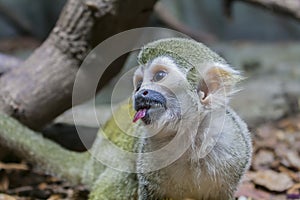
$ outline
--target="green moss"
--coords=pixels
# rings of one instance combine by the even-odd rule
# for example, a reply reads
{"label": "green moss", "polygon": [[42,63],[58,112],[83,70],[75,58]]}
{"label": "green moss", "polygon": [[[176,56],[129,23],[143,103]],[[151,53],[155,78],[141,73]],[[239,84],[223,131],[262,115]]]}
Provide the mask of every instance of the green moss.
{"label": "green moss", "polygon": [[137,190],[138,186],[137,183],[136,174],[132,174],[123,172],[120,172],[110,168],[107,168],[99,177],[98,181],[95,184],[93,188],[89,197],[89,200],[133,200],[137,199]]}
{"label": "green moss", "polygon": [[151,60],[158,56],[169,56],[179,61],[187,62],[195,66],[202,63],[216,62],[221,63],[226,63],[226,61],[207,47],[201,43],[196,42],[193,40],[181,38],[171,38],[167,39],[163,39],[148,44],[143,48],[138,57],[139,64],[145,64]]}
{"label": "green moss", "polygon": [[120,108],[115,111],[111,119],[108,121],[100,132],[100,134],[102,134],[110,141],[115,145],[125,151],[131,151],[129,152],[135,151],[134,147],[137,141],[136,137],[131,136],[131,134],[135,131],[133,121],[132,123],[133,115],[134,111],[131,103],[125,103],[120,106]]}
{"label": "green moss", "polygon": [[[0,143],[12,149],[31,162],[35,163],[42,169],[47,172],[66,179],[75,184],[83,184],[87,185],[89,189],[93,188],[91,198],[94,199],[100,199],[95,197],[100,195],[102,200],[107,194],[107,198],[112,199],[115,189],[119,190],[118,195],[125,196],[123,199],[131,199],[126,197],[136,195],[136,186],[137,182],[134,174],[121,172],[108,168],[88,153],[78,153],[66,150],[52,141],[45,139],[42,135],[31,130],[25,127],[16,120],[4,114],[0,113]],[[126,103],[114,112],[114,116],[106,124],[103,129],[98,132],[102,134],[113,143],[121,149],[128,151],[135,151],[136,138],[131,136],[127,135],[128,131],[132,132],[134,129],[132,121],[133,110],[131,104]],[[91,150],[93,152],[98,154],[105,153],[98,150],[102,148],[101,137],[98,137],[95,142]]]}
{"label": "green moss", "polygon": [[38,164],[39,167],[43,168],[45,172],[51,173],[66,179],[75,184],[81,183],[82,178],[81,176],[84,166],[89,158],[89,155],[86,153],[78,153],[69,151],[61,147],[55,143],[49,140],[44,138],[41,134],[35,132],[27,128],[14,119],[0,112],[0,142],[5,146],[12,149],[20,155],[24,157],[31,162]]}

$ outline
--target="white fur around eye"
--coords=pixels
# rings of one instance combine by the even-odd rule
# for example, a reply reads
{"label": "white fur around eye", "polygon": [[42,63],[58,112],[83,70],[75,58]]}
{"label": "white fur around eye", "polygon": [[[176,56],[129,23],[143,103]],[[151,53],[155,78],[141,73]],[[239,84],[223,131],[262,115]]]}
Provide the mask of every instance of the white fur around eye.
{"label": "white fur around eye", "polygon": [[142,80],[141,78],[137,80],[135,84],[135,89],[137,92],[140,88],[142,84],[143,80],[143,78]]}
{"label": "white fur around eye", "polygon": [[185,78],[185,76],[182,72],[178,67],[176,63],[174,62],[172,58],[164,56],[161,56],[156,58],[150,63],[149,68],[155,72],[155,74],[158,70],[162,70],[169,71],[169,69],[170,69],[178,74],[181,74],[182,78]]}

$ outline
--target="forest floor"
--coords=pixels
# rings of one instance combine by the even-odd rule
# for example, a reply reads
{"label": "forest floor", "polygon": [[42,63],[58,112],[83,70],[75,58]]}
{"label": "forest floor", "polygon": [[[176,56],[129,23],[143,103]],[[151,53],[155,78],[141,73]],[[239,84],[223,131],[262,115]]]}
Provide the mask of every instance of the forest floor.
{"label": "forest floor", "polygon": [[[300,151],[300,115],[296,115],[260,125],[257,129],[251,130],[253,138],[253,144],[254,148],[253,155],[252,164],[237,192],[236,197],[242,200],[246,199],[257,200],[271,200],[300,199],[300,159],[299,155]],[[54,176],[46,175],[23,161],[10,155],[8,159],[3,159],[0,163],[0,193],[0,200],[21,200],[44,199],[50,200],[69,199],[79,200],[88,198],[88,191],[82,186],[72,186],[66,182]]]}

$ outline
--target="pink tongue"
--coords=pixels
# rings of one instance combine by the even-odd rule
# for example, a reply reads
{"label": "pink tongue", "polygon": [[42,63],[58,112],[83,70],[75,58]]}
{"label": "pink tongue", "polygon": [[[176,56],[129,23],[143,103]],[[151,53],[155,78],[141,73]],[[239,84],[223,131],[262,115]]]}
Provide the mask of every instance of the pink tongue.
{"label": "pink tongue", "polygon": [[146,114],[147,109],[140,109],[142,110],[138,110],[134,117],[133,121],[134,123],[145,116]]}

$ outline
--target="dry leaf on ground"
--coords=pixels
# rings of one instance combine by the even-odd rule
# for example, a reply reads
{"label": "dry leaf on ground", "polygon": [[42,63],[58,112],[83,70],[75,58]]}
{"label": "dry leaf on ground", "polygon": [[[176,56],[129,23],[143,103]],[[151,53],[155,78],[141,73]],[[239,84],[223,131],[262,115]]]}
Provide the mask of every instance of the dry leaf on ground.
{"label": "dry leaf on ground", "polygon": [[294,183],[290,177],[284,173],[278,172],[271,170],[263,170],[265,171],[261,171],[253,172],[251,174],[251,180],[256,184],[264,187],[270,190],[271,191],[282,192],[288,189],[293,186]]}
{"label": "dry leaf on ground", "polygon": [[17,199],[9,195],[4,194],[0,194],[0,200],[15,200]]}

